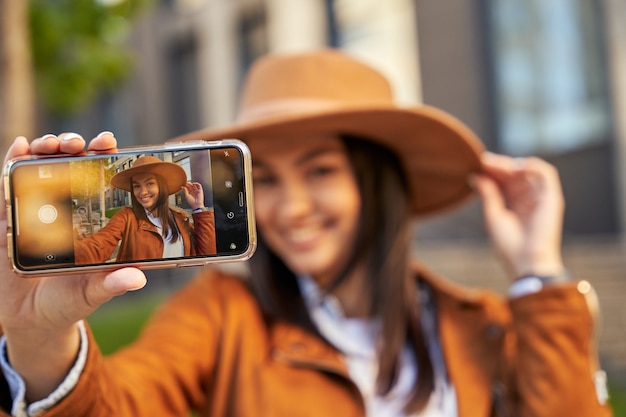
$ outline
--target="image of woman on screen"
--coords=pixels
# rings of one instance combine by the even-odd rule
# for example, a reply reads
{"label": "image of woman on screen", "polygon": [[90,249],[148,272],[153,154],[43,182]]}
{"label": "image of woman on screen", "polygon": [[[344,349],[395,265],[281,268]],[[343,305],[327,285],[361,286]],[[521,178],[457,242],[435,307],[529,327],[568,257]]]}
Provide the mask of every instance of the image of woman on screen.
{"label": "image of woman on screen", "polygon": [[[116,174],[111,179],[111,186],[131,193],[131,206],[123,206],[101,230],[89,237],[75,241],[75,260],[77,264],[95,264],[110,261],[126,261],[216,254],[214,211],[204,206],[204,190],[199,182],[188,182],[184,169],[176,163],[163,161],[153,156],[141,156],[133,163],[132,167]],[[192,211],[192,219],[180,208],[171,206],[168,202],[169,196],[182,190]]]}

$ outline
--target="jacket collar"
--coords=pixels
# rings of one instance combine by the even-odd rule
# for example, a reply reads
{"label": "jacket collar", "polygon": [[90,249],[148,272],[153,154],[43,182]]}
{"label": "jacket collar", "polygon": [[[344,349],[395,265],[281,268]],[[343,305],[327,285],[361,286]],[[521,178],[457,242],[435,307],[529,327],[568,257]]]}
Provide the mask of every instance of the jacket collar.
{"label": "jacket collar", "polygon": [[[417,278],[431,287],[437,311],[437,319],[439,334],[448,373],[456,391],[459,416],[488,416],[492,407],[493,391],[497,384],[501,367],[496,358],[501,357],[505,330],[510,324],[510,315],[507,310],[502,308],[499,296],[488,291],[478,290],[468,290],[433,273],[420,264],[415,264],[414,269]],[[357,394],[359,389],[350,380],[346,364],[340,352],[326,342],[319,336],[284,322],[277,322],[272,326],[271,339],[273,349],[272,354],[275,360],[295,366],[315,369],[342,377]]]}
{"label": "jacket collar", "polygon": [[419,278],[431,287],[437,310],[439,335],[449,376],[456,390],[459,416],[486,416],[491,414],[493,392],[500,387],[501,374],[505,364],[499,362],[504,360],[503,350],[506,329],[510,328],[511,318],[508,309],[502,308],[501,297],[487,290],[470,290],[444,279],[429,271],[422,265],[416,264],[415,270]]}

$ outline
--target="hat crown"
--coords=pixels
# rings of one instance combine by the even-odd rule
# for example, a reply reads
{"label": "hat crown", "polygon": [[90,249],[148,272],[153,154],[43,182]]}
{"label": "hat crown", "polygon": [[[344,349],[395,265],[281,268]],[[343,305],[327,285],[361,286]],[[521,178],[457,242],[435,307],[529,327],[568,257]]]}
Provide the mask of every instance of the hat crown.
{"label": "hat crown", "polygon": [[393,94],[388,81],[376,70],[346,55],[333,50],[324,50],[313,53],[274,55],[263,57],[251,68],[242,96],[239,117],[240,121],[248,121],[292,113],[327,111],[334,108],[359,107],[376,105],[383,106],[393,105]]}
{"label": "hat crown", "polygon": [[135,160],[132,165],[131,167],[139,170],[143,166],[154,164],[162,163],[164,162],[160,159],[156,157],[148,155],[144,156],[142,156]]}
{"label": "hat crown", "polygon": [[125,190],[130,192],[132,188],[131,185],[132,177],[142,173],[158,174],[164,179],[166,184],[168,193],[171,194],[178,192],[182,186],[187,182],[187,174],[181,166],[175,163],[164,161],[154,156],[148,155],[143,155],[136,159],[130,167],[115,174],[110,181],[111,185],[119,189]]}

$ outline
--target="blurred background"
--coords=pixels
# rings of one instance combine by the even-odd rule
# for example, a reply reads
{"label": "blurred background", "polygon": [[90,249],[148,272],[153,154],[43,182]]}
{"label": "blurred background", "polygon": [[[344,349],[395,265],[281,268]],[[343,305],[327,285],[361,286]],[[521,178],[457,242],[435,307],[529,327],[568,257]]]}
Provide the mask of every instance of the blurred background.
{"label": "blurred background", "polygon": [[[406,105],[427,104],[445,109],[473,128],[490,150],[515,155],[538,155],[555,164],[560,171],[567,201],[564,248],[567,265],[575,275],[593,282],[599,294],[603,312],[599,346],[602,362],[617,393],[626,385],[626,247],[624,241],[626,220],[626,2],[619,0],[99,0],[0,0],[0,143],[3,153],[16,134],[31,137],[74,130],[89,138],[103,130],[114,131],[121,145],[160,143],[172,137],[199,128],[226,124],[234,121],[242,78],[253,60],[268,52],[295,51],[328,46],[341,48],[375,66],[390,78],[399,103]],[[463,283],[506,291],[507,281],[485,238],[478,202],[473,202],[438,218],[424,219],[416,225],[415,253],[435,270]],[[133,308],[110,313],[145,317],[139,299],[146,299],[145,316],[164,294],[184,282],[194,271],[152,271],[149,289],[131,296]],[[123,339],[118,331],[115,336],[101,336],[115,345]],[[106,323],[105,312],[93,319]],[[618,393],[613,401],[625,401]]]}

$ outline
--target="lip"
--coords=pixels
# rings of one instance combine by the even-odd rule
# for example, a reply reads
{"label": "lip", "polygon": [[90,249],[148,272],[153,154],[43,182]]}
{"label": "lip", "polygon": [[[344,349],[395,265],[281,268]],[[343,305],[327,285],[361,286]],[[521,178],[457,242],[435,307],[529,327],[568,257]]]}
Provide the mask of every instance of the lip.
{"label": "lip", "polygon": [[297,228],[290,228],[283,233],[283,238],[287,246],[290,250],[301,251],[310,250],[316,248],[325,237],[328,231],[328,225],[324,224]]}
{"label": "lip", "polygon": [[153,197],[149,196],[145,196],[147,197],[141,197],[137,199],[140,204],[145,207],[149,205],[153,202]]}

